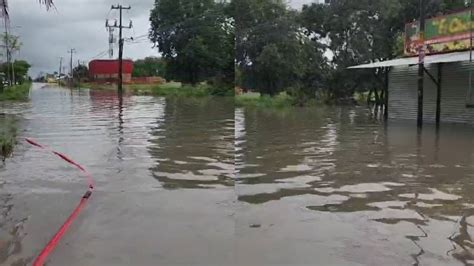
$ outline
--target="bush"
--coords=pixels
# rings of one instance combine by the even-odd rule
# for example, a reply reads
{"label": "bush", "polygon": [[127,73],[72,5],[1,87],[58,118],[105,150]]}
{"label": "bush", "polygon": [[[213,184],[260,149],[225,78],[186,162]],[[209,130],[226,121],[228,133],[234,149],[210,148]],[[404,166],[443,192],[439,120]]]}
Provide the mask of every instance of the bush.
{"label": "bush", "polygon": [[294,99],[286,93],[284,92],[273,97],[266,95],[261,96],[260,94],[256,93],[250,93],[239,95],[235,97],[235,106],[246,107],[270,108],[281,108],[290,107],[294,105]]}
{"label": "bush", "polygon": [[367,104],[369,92],[356,92],[354,97],[357,104],[361,105],[365,105]]}
{"label": "bush", "polygon": [[218,96],[232,96],[234,91],[230,88],[221,87],[217,87],[206,84],[202,84],[195,86],[187,85],[183,85],[180,83],[165,83],[167,84],[158,85],[152,89],[152,94],[157,96],[174,97],[195,97]]}
{"label": "bush", "polygon": [[30,86],[31,88],[31,83],[25,83],[21,85],[17,85],[6,88],[0,94],[0,101],[24,101],[28,100],[29,96]]}
{"label": "bush", "polygon": [[13,151],[13,148],[15,144],[16,134],[16,130],[15,128],[13,119],[6,118],[4,119],[0,116],[0,121],[2,121],[2,123],[0,123],[0,157],[3,161],[11,155]]}

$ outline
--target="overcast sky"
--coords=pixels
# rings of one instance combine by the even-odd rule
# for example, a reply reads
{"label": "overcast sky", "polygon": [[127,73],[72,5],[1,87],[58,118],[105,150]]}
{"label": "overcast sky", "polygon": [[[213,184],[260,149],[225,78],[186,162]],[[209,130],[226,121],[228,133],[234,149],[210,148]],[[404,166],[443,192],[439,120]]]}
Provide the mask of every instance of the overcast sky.
{"label": "overcast sky", "polygon": [[[108,49],[108,34],[105,28],[105,18],[113,19],[118,18],[118,10],[110,11],[110,6],[118,2],[114,0],[55,0],[56,10],[47,11],[39,5],[37,0],[10,0],[10,17],[13,32],[20,35],[23,45],[21,51],[14,57],[25,59],[33,65],[30,73],[34,78],[40,71],[47,72],[53,72],[59,70],[59,57],[64,57],[65,63],[69,64],[69,55],[67,51],[74,47],[77,52],[74,56],[75,65],[78,59],[87,62],[95,56]],[[124,11],[124,19],[126,23],[131,18],[134,26],[132,30],[124,30],[124,37],[140,36],[147,33],[149,28],[149,13],[154,4],[154,0],[124,0],[121,4],[132,6],[131,11]],[[125,45],[124,57],[135,59],[150,56],[158,56],[157,50],[152,48],[152,44],[146,41],[139,43]],[[312,0],[289,0],[290,5],[295,8],[300,8],[303,4],[313,2]],[[108,58],[107,54],[102,58]],[[114,53],[117,55],[117,48]]]}

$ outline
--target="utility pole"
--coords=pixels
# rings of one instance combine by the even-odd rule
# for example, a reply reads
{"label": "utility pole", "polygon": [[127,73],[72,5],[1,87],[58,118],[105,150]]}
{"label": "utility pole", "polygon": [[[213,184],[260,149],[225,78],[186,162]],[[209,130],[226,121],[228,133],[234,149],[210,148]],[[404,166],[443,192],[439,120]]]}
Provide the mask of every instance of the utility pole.
{"label": "utility pole", "polygon": [[119,25],[115,24],[111,26],[109,26],[108,21],[106,21],[106,26],[114,28],[118,28],[119,30],[119,55],[118,62],[119,60],[118,73],[118,92],[122,94],[123,73],[123,52],[124,40],[122,36],[122,29],[126,28],[127,29],[128,29],[132,28],[132,24],[131,20],[129,26],[123,26],[122,21],[122,11],[131,9],[131,7],[129,6],[125,7],[119,4],[117,5],[112,5],[111,9],[113,10],[115,9],[119,10]]}
{"label": "utility pole", "polygon": [[67,52],[70,53],[70,73],[71,81],[72,81],[74,77],[73,74],[73,54],[77,52],[76,51],[75,49],[71,49]]}
{"label": "utility pole", "polygon": [[12,85],[15,85],[16,84],[15,73],[14,62],[13,57],[11,52],[13,48],[11,49],[10,50],[10,56],[12,71]]}
{"label": "utility pole", "polygon": [[420,0],[420,10],[419,33],[419,42],[420,46],[419,51],[418,77],[418,104],[417,125],[420,130],[423,125],[423,102],[424,80],[424,69],[425,47],[425,38],[424,34],[425,28],[425,13],[424,0]]}
{"label": "utility pole", "polygon": [[467,106],[471,106],[474,104],[472,100],[472,72],[473,52],[473,11],[472,0],[469,1],[470,15],[470,50],[469,69],[469,87],[467,101]]}
{"label": "utility pole", "polygon": [[11,75],[10,71],[11,61],[10,55],[9,32],[8,33],[9,25],[9,17],[8,10],[7,1],[1,1],[2,17],[3,15],[4,23],[4,35],[5,33],[4,40],[6,52],[7,66],[7,78],[8,84],[12,85],[11,84]]}
{"label": "utility pole", "polygon": [[114,54],[114,45],[115,41],[114,32],[115,28],[111,26],[108,25],[108,21],[106,24],[106,27],[109,33],[109,58],[112,59]]}
{"label": "utility pole", "polygon": [[58,76],[58,84],[60,84],[61,77],[62,73],[62,67],[63,57],[60,57],[60,62]]}

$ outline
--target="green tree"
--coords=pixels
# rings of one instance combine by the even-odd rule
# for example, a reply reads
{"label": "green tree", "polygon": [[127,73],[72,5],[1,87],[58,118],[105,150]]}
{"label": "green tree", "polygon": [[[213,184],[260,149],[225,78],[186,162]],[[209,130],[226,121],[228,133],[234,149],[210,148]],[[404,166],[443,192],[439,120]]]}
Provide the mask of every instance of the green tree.
{"label": "green tree", "polygon": [[166,65],[166,78],[193,84],[204,81],[217,81],[232,84],[234,77],[233,57],[234,43],[234,32],[232,20],[229,16],[228,2],[217,2],[213,0],[156,0],[150,16],[151,27],[150,38],[155,44],[161,53]]}
{"label": "green tree", "polygon": [[134,63],[134,67],[132,75],[135,77],[144,77],[157,76],[164,77],[166,74],[166,65],[163,59],[156,57],[145,57],[147,58],[136,60]]}
{"label": "green tree", "polygon": [[77,66],[73,69],[73,74],[74,78],[79,79],[79,80],[84,79],[89,77],[89,71],[87,66],[82,64]]}
{"label": "green tree", "polygon": [[[31,66],[27,61],[21,60],[15,60],[12,65],[13,65],[13,69],[15,74],[15,78],[16,82],[20,83],[20,84],[27,80],[27,74]],[[11,66],[7,66],[9,65],[6,63],[4,63],[0,65],[0,72],[5,76],[7,75],[7,71],[11,70]]]}
{"label": "green tree", "polygon": [[[309,38],[302,33],[298,20],[298,13],[287,8],[285,2],[278,0],[236,0],[232,3],[235,9],[236,33],[236,60],[239,76],[237,85],[256,90],[264,94],[274,95],[289,88],[304,87],[310,95],[316,95],[312,92],[318,89],[321,82],[316,81],[324,71],[325,61],[322,55],[322,50],[310,44]],[[314,74],[310,80],[309,73]]]}
{"label": "green tree", "polygon": [[[304,6],[301,13],[301,25],[305,30],[306,35],[312,38],[316,46],[324,45],[332,52],[334,56],[331,62],[331,70],[327,76],[326,84],[329,92],[334,98],[351,97],[355,91],[373,90],[378,99],[377,88],[381,88],[385,74],[384,69],[362,70],[355,75],[352,71],[348,71],[346,67],[368,62],[392,59],[400,55],[400,41],[406,23],[416,20],[419,16],[419,0],[381,0],[377,1],[367,0],[352,1],[348,0],[332,0],[329,5],[313,4]],[[465,7],[465,0],[426,0],[426,12],[428,17],[450,12]]]}

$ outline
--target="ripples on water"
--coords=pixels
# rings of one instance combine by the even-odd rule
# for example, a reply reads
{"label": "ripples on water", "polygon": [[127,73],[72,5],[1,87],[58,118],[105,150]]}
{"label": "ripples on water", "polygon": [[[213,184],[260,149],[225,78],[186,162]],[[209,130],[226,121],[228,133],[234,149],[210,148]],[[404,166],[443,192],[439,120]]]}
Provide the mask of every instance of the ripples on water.
{"label": "ripples on water", "polygon": [[[471,239],[474,216],[474,148],[473,129],[468,127],[444,125],[438,135],[433,127],[427,126],[422,135],[418,135],[414,125],[390,123],[387,127],[371,121],[362,109],[327,108],[318,110],[303,110],[284,112],[236,110],[236,161],[238,171],[236,189],[240,201],[244,203],[247,212],[253,213],[256,222],[266,224],[270,233],[287,238],[289,243],[298,242],[300,232],[330,254],[334,252],[346,262],[376,265],[406,265],[416,263],[431,265],[463,264],[474,263],[474,244]],[[273,228],[279,223],[282,228],[293,226],[294,231],[281,231]],[[377,258],[367,258],[360,254],[378,253]]]}
{"label": "ripples on water", "polygon": [[[93,174],[97,184],[94,203],[90,208],[103,205],[101,212],[105,216],[113,216],[111,208],[125,214],[137,206],[137,198],[163,190],[189,188],[233,189],[234,161],[233,99],[204,99],[200,100],[184,99],[168,100],[146,96],[125,96],[120,100],[114,91],[72,90],[50,86],[42,87],[34,85],[31,102],[16,104],[1,103],[1,112],[19,117],[19,141],[13,158],[0,168],[1,183],[0,192],[1,209],[0,226],[0,263],[26,265],[54,230],[59,226],[83,192],[85,181],[75,170],[56,158],[35,149],[22,142],[22,138],[31,137],[70,156],[83,165]],[[115,195],[121,193],[130,200],[122,202],[120,207],[113,207],[101,202],[103,195]],[[150,210],[146,219],[159,219]],[[113,227],[102,221],[103,226],[114,232]],[[178,199],[172,195],[165,200],[172,202]],[[91,218],[103,219],[96,213]]]}
{"label": "ripples on water", "polygon": [[[172,100],[143,96],[126,96],[121,100],[112,92],[37,87],[33,90],[31,103],[1,105],[2,113],[18,117],[19,137],[32,137],[69,155],[87,167],[93,174],[98,184],[93,203],[84,215],[88,221],[78,224],[77,229],[51,264],[98,265],[112,262],[116,265],[146,265],[158,261],[165,265],[182,264],[221,265],[409,265],[453,265],[474,263],[472,233],[474,222],[474,149],[473,128],[444,125],[439,133],[428,125],[419,136],[413,124],[393,123],[385,126],[370,119],[364,108],[330,108],[265,111],[235,109],[231,99]],[[57,228],[83,191],[84,181],[75,171],[60,161],[20,142],[12,159],[0,168],[0,264],[26,265],[50,236],[51,228]]]}

